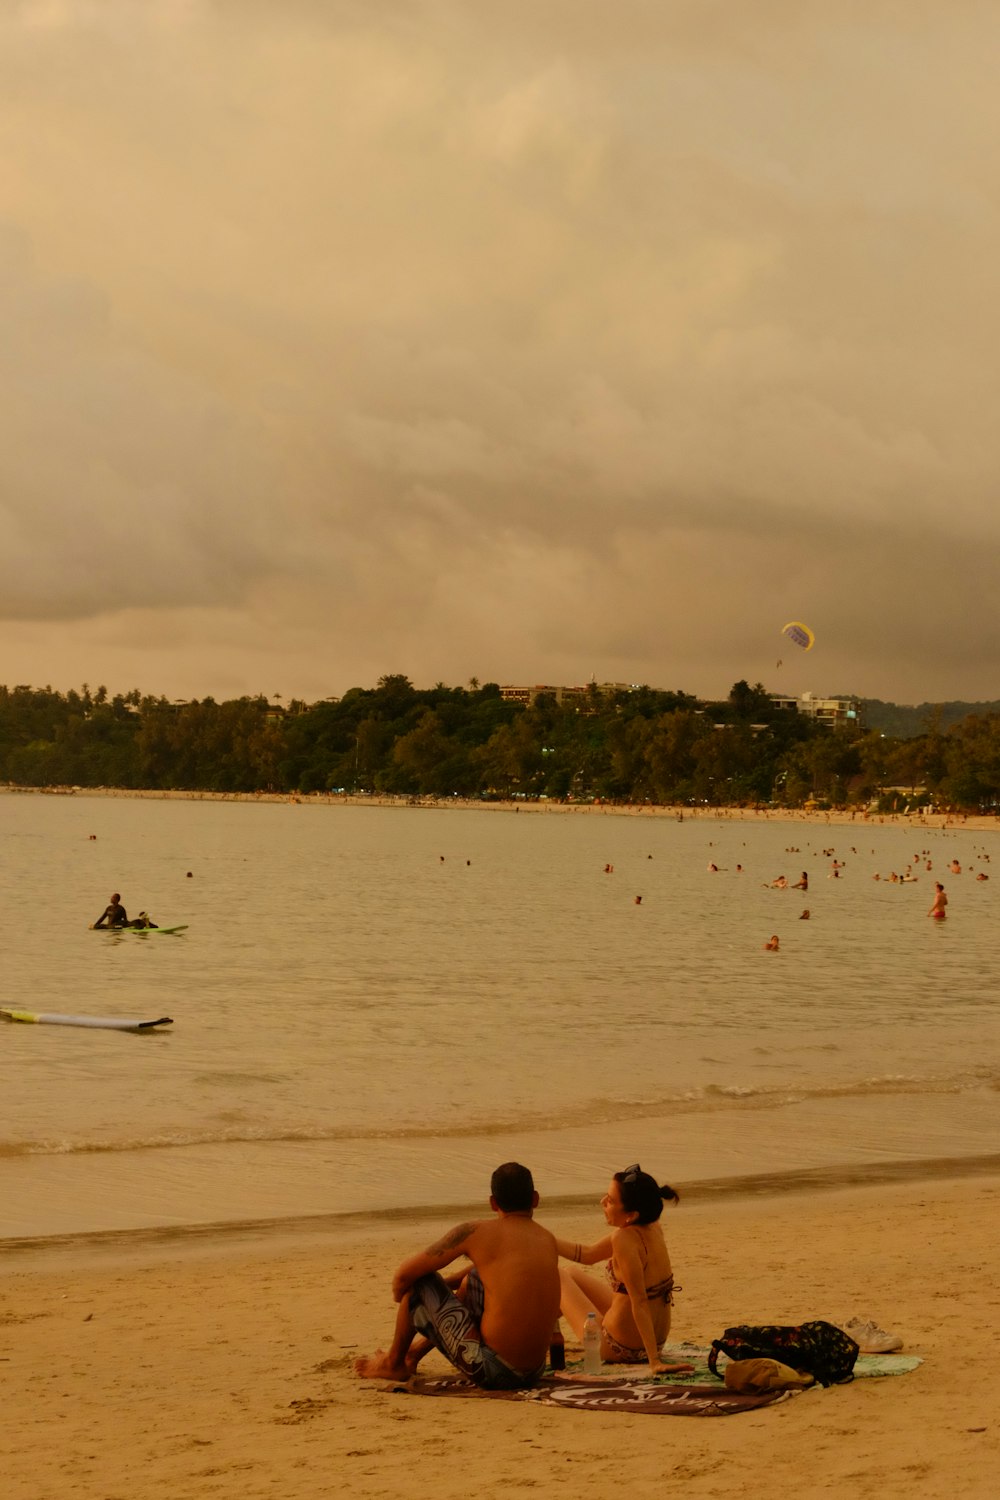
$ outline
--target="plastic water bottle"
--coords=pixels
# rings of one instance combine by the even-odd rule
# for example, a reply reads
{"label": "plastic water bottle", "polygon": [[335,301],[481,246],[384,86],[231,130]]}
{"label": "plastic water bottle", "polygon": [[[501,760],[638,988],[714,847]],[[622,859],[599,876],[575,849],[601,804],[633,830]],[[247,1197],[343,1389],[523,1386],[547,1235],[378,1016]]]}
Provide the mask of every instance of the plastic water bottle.
{"label": "plastic water bottle", "polygon": [[596,1374],[601,1371],[602,1363],[600,1348],[601,1339],[596,1313],[590,1312],[586,1316],[582,1339],[583,1353],[583,1369],[585,1374]]}

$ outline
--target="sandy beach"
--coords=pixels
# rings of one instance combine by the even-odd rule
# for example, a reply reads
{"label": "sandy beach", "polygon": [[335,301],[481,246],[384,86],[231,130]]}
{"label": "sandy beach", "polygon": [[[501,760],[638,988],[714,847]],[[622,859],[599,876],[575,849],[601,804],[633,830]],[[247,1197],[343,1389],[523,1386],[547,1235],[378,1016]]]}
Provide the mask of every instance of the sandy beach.
{"label": "sandy beach", "polygon": [[[664,1220],[680,1285],[671,1338],[707,1342],[728,1324],[870,1314],[925,1361],[911,1374],[808,1393],[761,1411],[720,1419],[689,1419],[553,1409],[527,1402],[427,1400],[354,1378],[352,1359],[386,1341],[391,1327],[390,1275],[402,1255],[431,1241],[449,1221],[422,1219],[271,1236],[211,1233],[179,1238],[150,1234],[62,1240],[20,1248],[6,1241],[0,1289],[0,1383],[4,1406],[0,1459],[7,1500],[280,1495],[285,1500],[347,1492],[361,1497],[498,1495],[523,1490],[562,1491],[584,1500],[631,1487],[644,1494],[671,1480],[689,1496],[771,1493],[944,1497],[994,1495],[1000,1435],[988,1340],[1000,1316],[1000,1293],[993,1274],[1000,1177],[680,1204]],[[538,1218],[574,1239],[599,1233],[599,1212],[544,1214]],[[445,1368],[434,1354],[424,1368]]]}
{"label": "sandy beach", "polygon": [[1000,820],[996,816],[929,811],[882,814],[862,808],[833,808],[826,810],[797,808],[651,804],[595,802],[576,803],[545,799],[479,800],[456,797],[416,797],[376,794],[290,793],[261,791],[253,793],[114,788],[52,787],[22,787],[10,785],[0,788],[0,794],[190,801],[274,803],[308,806],[348,806],[424,809],[467,809],[537,815],[595,816],[707,821],[796,823],[817,827],[845,826],[853,829],[878,826],[991,833],[1000,830]]}

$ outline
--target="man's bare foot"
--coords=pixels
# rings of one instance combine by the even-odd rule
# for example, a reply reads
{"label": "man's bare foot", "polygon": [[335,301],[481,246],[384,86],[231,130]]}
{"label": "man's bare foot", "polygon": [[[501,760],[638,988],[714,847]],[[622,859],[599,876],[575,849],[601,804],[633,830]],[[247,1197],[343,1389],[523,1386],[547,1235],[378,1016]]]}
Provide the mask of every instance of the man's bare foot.
{"label": "man's bare foot", "polygon": [[380,1349],[370,1356],[362,1356],[355,1360],[354,1366],[355,1374],[362,1378],[394,1380],[406,1381],[412,1373],[405,1362],[394,1364],[386,1351]]}

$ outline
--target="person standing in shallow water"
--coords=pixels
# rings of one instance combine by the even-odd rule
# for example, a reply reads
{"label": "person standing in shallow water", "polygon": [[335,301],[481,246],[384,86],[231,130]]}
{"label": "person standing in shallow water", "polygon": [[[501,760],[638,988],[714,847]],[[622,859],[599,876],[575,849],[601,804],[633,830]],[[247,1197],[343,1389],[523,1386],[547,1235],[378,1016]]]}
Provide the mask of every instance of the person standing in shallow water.
{"label": "person standing in shallow water", "polygon": [[935,893],[933,903],[927,915],[936,920],[944,920],[946,916],[946,908],[948,904],[948,899],[943,885],[939,882],[935,882]]}

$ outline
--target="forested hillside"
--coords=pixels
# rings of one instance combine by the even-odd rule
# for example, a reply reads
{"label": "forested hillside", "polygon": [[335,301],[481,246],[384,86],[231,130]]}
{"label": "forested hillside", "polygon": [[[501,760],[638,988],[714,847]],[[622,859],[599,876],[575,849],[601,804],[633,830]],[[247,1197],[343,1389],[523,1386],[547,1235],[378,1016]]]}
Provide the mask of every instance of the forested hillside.
{"label": "forested hillside", "polygon": [[416,689],[405,676],[388,675],[374,688],[351,688],[340,700],[282,705],[259,697],[174,703],[135,691],[110,697],[105,689],[0,688],[0,779],[14,785],[142,788],[171,790],[384,793],[411,796],[594,798],[624,802],[804,805],[865,805],[881,797],[885,806],[916,805],[925,799],[962,809],[989,810],[1000,802],[1000,716],[991,711],[947,725],[938,713],[918,736],[893,736],[870,724],[860,732],[831,730],[790,709],[777,709],[761,685],[735,684],[726,701],[710,702],[646,687],[606,695],[594,688],[584,698],[561,702],[542,693],[530,707],[504,700],[497,684]]}

